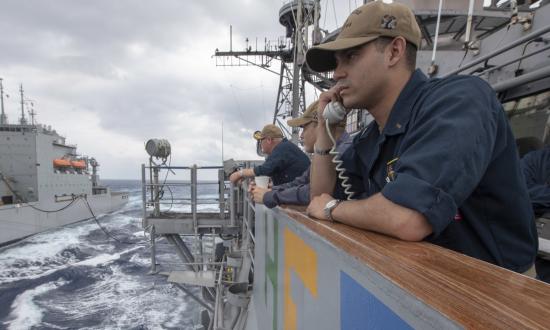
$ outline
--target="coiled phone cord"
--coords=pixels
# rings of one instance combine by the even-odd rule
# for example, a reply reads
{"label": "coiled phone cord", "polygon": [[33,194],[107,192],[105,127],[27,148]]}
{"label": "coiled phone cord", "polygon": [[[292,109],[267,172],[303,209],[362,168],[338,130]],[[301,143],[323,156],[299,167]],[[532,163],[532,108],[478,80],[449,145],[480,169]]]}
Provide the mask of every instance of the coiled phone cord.
{"label": "coiled phone cord", "polygon": [[338,177],[341,181],[341,185],[348,200],[352,200],[354,193],[352,190],[352,186],[349,182],[349,177],[345,173],[346,169],[343,166],[343,162],[344,161],[340,160],[338,151],[336,149],[336,141],[331,132],[329,120],[325,120],[327,133],[333,144],[332,148],[328,153],[333,156],[331,160],[336,165],[335,168],[337,172]]}

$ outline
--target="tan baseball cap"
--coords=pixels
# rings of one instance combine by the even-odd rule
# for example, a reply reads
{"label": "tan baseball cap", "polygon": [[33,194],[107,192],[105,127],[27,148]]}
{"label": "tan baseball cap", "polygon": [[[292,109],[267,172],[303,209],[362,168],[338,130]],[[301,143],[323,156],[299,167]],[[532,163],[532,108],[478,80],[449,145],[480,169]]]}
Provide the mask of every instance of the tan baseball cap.
{"label": "tan baseball cap", "polygon": [[281,130],[278,126],[272,124],[268,124],[261,130],[263,131],[256,131],[253,135],[254,139],[259,140],[270,137],[271,138],[283,138],[284,136]]}
{"label": "tan baseball cap", "polygon": [[350,14],[342,27],[341,31],[335,40],[310,48],[306,54],[306,62],[311,69],[318,72],[324,72],[336,69],[336,61],[333,52],[352,48],[370,42],[382,36],[393,37],[402,36],[409,42],[419,48],[421,41],[421,32],[415,17],[411,9],[404,4],[396,3],[385,3],[381,1],[373,1],[356,9]]}
{"label": "tan baseball cap", "polygon": [[319,101],[317,100],[316,100],[308,106],[306,110],[300,117],[288,120],[287,122],[289,126],[294,127],[302,127],[310,123],[311,122],[317,122],[318,120],[318,114],[317,109]]}

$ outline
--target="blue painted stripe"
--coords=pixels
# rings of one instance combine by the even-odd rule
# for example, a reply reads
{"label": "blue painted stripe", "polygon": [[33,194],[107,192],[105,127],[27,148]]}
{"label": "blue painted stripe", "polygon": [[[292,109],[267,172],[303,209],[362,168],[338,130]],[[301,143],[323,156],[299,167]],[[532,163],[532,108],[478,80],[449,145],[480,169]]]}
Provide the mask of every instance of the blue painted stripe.
{"label": "blue painted stripe", "polygon": [[342,330],[377,329],[413,329],[409,325],[355,280],[344,272],[340,272],[340,327]]}

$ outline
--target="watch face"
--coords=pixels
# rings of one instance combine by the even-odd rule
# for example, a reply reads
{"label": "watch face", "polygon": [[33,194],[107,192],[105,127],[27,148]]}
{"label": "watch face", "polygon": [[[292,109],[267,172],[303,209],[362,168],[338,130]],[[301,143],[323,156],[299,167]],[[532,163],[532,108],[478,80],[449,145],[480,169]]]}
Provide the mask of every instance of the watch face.
{"label": "watch face", "polygon": [[326,204],[325,208],[329,209],[333,207],[337,204],[338,201],[336,200],[332,200],[330,201]]}

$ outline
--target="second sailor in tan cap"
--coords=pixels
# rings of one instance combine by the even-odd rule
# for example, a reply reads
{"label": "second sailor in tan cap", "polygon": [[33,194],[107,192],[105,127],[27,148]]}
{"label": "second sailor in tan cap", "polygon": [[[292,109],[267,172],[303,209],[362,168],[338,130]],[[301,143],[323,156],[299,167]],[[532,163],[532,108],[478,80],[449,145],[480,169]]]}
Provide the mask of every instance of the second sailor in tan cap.
{"label": "second sailor in tan cap", "polygon": [[310,159],[296,146],[285,138],[280,128],[273,124],[269,124],[264,126],[261,131],[257,131],[253,134],[253,138],[259,142],[263,153],[267,154],[268,156],[263,164],[252,168],[242,169],[233,173],[229,178],[231,182],[236,183],[245,178],[251,178],[257,176],[270,176],[274,185],[278,185],[289,182],[293,180],[304,172],[310,166]]}

